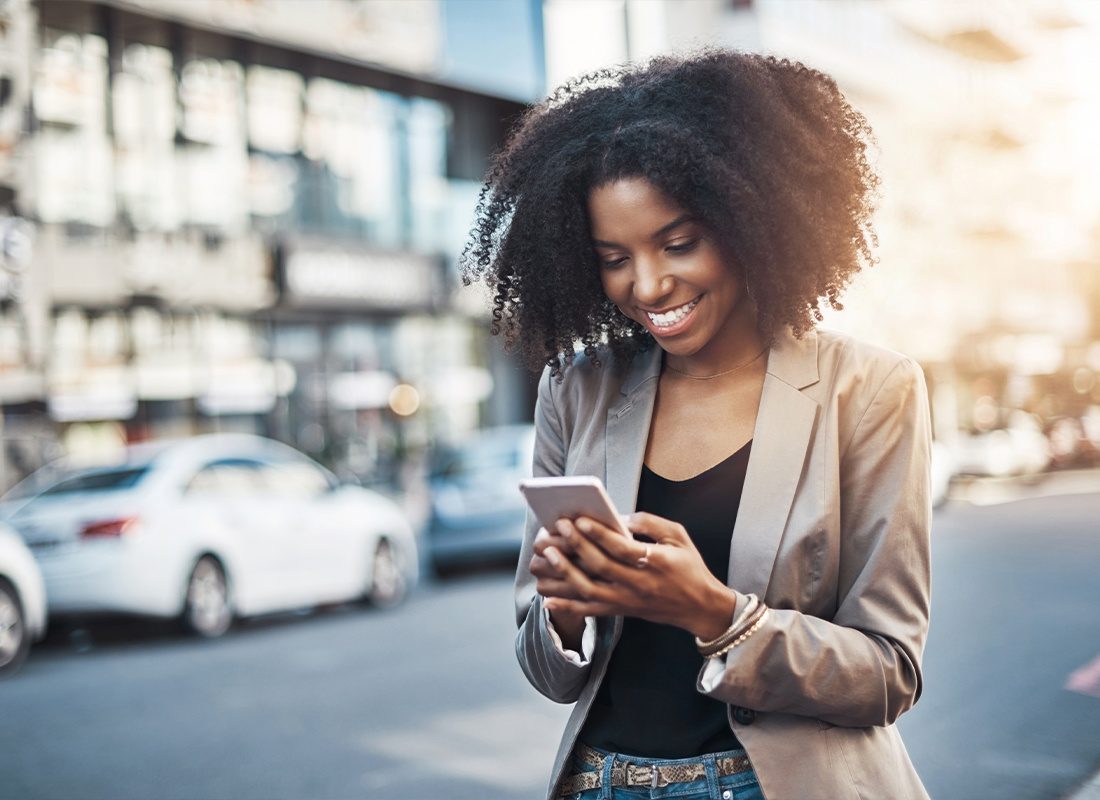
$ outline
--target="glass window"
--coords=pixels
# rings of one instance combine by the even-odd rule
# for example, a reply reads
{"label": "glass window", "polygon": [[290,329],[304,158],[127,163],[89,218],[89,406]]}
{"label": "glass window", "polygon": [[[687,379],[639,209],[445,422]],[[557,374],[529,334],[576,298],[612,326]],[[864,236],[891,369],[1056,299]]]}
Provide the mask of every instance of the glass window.
{"label": "glass window", "polygon": [[51,496],[70,493],[117,490],[134,487],[145,477],[149,470],[149,464],[142,467],[112,470],[99,471],[81,474],[61,481],[42,492],[40,496]]}
{"label": "glass window", "polygon": [[120,70],[114,77],[112,87],[112,114],[114,125],[116,188],[120,212],[135,230],[175,230],[181,222],[175,174],[174,142],[176,126],[176,84],[171,53],[165,48],[130,43],[123,51]]}
{"label": "glass window", "polygon": [[281,497],[309,498],[323,493],[331,489],[329,480],[325,474],[314,465],[303,460],[287,460],[268,465],[264,475],[267,486],[274,493]]}
{"label": "glass window", "polygon": [[33,91],[34,111],[42,127],[32,139],[34,195],[38,217],[45,222],[80,222],[99,227],[108,226],[114,219],[113,161],[110,141],[106,134],[107,45],[102,37],[45,29],[38,59]]}
{"label": "glass window", "polygon": [[264,464],[248,459],[223,459],[209,464],[199,471],[187,485],[187,492],[210,494],[228,497],[254,495],[266,489],[263,474]]}
{"label": "glass window", "polygon": [[404,244],[401,166],[403,160],[400,125],[405,101],[395,95],[325,79],[310,80],[306,98],[306,116],[303,133],[303,151],[308,160],[299,189],[299,220],[303,228],[347,236],[364,236],[373,244],[385,248],[398,248]]}
{"label": "glass window", "polygon": [[408,122],[411,218],[411,242],[414,248],[427,252],[447,252],[449,243],[447,215],[449,189],[446,176],[447,139],[450,123],[450,108],[440,103],[425,99],[413,99],[409,105]]}
{"label": "glass window", "polygon": [[196,226],[234,232],[244,229],[248,213],[247,188],[248,159],[242,111],[245,73],[237,62],[206,58],[189,60],[181,69],[179,92],[181,114],[180,131],[183,142],[176,152],[176,165],[186,222]]}
{"label": "glass window", "polygon": [[299,151],[301,145],[302,123],[302,102],[304,83],[303,77],[292,71],[252,65],[247,72],[247,114],[248,140],[252,147],[266,152],[280,154],[293,154]]}

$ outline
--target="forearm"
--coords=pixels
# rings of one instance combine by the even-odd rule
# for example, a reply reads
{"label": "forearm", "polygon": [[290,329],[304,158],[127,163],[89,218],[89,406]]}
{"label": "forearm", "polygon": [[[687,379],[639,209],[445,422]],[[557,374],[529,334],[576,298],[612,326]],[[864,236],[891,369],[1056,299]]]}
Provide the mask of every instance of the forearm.
{"label": "forearm", "polygon": [[[576,663],[564,654],[555,643],[547,622],[540,598],[536,595],[530,602],[527,613],[519,625],[516,641],[516,654],[521,668],[531,685],[542,694],[555,702],[568,703],[576,701],[588,678],[591,662]],[[579,635],[577,651],[581,650]]]}
{"label": "forearm", "polygon": [[561,611],[549,611],[550,621],[561,640],[564,649],[575,651],[579,653],[582,649],[582,638],[586,625],[586,618],[582,615],[571,614]]}
{"label": "forearm", "polygon": [[787,609],[771,609],[765,623],[746,641],[726,654],[724,659],[708,660],[700,674],[699,690],[723,702],[765,712],[774,711],[818,718],[836,725],[857,727],[890,724],[915,703],[923,684],[918,655],[905,650],[896,640]]}

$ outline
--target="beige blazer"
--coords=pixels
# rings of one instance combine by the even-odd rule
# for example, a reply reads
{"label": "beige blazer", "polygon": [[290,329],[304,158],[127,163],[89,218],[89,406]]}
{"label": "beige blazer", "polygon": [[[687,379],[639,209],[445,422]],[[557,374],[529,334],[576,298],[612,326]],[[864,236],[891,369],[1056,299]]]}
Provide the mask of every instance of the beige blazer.
{"label": "beige blazer", "polygon": [[[925,382],[918,364],[905,356],[821,329],[798,340],[786,333],[770,350],[745,485],[731,543],[728,585],[739,593],[737,614],[755,593],[773,609],[760,631],[730,653],[709,695],[728,704],[730,726],[747,751],[767,800],[904,800],[927,797],[893,722],[916,702],[922,689],[921,659],[929,618],[930,422]],[[605,353],[601,369],[579,355],[559,385],[543,374],[536,409],[535,475],[593,474],[602,478],[621,512],[633,511],[662,359],[656,346],[624,366]],[[620,634],[622,618],[600,618],[593,657],[581,666],[568,661],[552,642],[528,566],[538,523],[529,517],[516,585],[517,656],[532,686],[555,702],[576,703],[559,747],[548,792],[553,797]]]}

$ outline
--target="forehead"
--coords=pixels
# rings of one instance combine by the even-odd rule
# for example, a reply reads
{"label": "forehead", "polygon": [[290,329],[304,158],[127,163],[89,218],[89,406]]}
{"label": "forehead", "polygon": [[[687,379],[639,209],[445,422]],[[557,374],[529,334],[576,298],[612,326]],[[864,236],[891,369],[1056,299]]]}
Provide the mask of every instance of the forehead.
{"label": "forehead", "polygon": [[644,178],[624,178],[599,186],[590,192],[588,198],[588,214],[593,237],[599,239],[613,239],[618,240],[634,236],[648,238],[661,228],[685,213],[684,209]]}

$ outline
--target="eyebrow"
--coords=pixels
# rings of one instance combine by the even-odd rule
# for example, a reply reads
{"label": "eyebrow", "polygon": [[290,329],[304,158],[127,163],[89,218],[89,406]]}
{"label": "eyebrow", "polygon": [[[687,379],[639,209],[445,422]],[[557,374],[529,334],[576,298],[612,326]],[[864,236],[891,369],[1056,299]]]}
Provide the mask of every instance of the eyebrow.
{"label": "eyebrow", "polygon": [[[685,213],[662,227],[650,236],[651,239],[657,239],[683,224],[695,221],[695,218],[690,214]],[[622,246],[617,243],[604,240],[592,239],[593,246],[612,248]]]}

